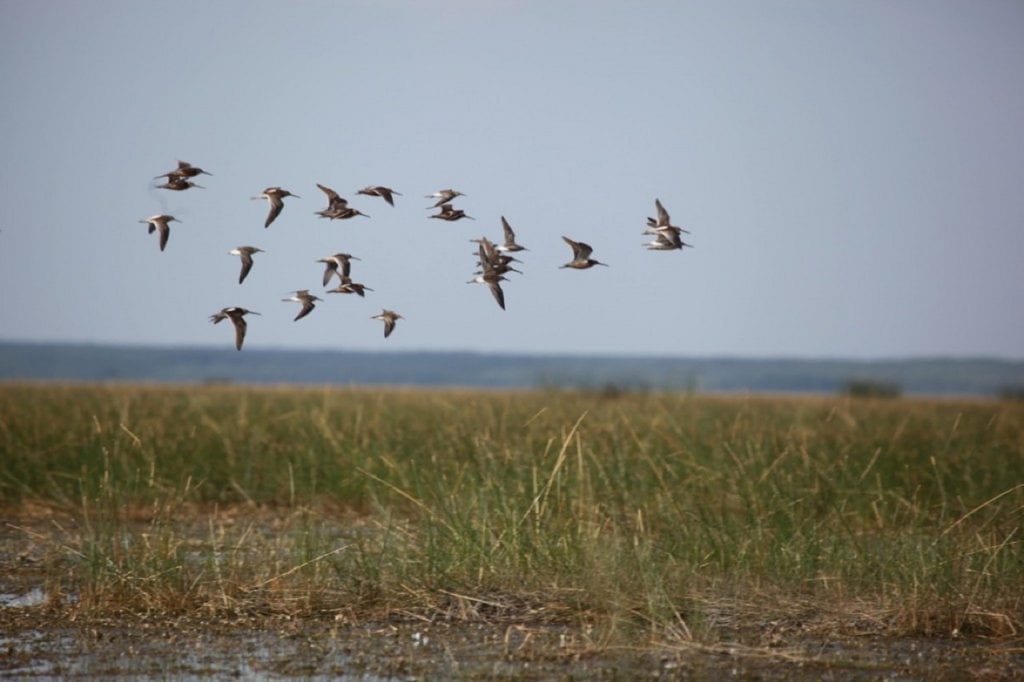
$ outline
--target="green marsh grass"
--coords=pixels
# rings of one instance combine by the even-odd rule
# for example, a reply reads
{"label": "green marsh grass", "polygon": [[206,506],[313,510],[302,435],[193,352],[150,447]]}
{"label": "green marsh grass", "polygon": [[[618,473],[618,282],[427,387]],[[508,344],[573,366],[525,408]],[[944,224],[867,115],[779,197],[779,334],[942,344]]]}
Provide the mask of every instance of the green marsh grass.
{"label": "green marsh grass", "polygon": [[[965,633],[1008,637],[1024,629],[1024,406],[1016,402],[857,399],[848,397],[710,397],[689,395],[274,388],[9,385],[0,388],[0,493],[10,521],[45,549],[45,563],[61,591],[78,596],[63,607],[80,615],[122,613],[198,613],[215,618],[252,618],[272,614],[358,621],[382,618],[481,618],[588,624],[607,641],[641,637],[698,642],[786,620],[823,630],[942,635]],[[32,524],[28,510],[43,508],[54,521]]]}

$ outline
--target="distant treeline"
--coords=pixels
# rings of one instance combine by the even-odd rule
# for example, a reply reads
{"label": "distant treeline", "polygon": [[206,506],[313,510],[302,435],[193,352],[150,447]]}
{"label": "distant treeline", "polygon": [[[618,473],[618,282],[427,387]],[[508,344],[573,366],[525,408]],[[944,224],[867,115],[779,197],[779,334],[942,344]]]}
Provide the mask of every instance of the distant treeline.
{"label": "distant treeline", "polygon": [[490,354],[466,352],[389,352],[258,350],[147,347],[78,344],[0,343],[0,379],[209,383],[213,382],[494,387],[499,388],[575,388],[624,391],[650,390],[857,393],[859,388],[887,386],[891,394],[967,395],[1009,397],[1024,395],[1024,361],[945,358],[881,360],[704,358],[632,356]]}

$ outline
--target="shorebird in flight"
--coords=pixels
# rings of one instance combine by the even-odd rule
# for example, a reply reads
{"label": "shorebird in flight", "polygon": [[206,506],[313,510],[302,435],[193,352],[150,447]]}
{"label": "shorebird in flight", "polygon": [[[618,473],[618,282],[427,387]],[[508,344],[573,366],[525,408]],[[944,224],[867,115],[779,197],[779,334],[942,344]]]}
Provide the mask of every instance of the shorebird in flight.
{"label": "shorebird in flight", "polygon": [[171,179],[176,178],[181,179],[194,177],[201,174],[212,175],[212,174],[196,166],[191,165],[189,162],[179,160],[175,169],[164,174],[158,175],[153,179],[166,178]]}
{"label": "shorebird in flight", "polygon": [[341,277],[341,284],[334,289],[328,290],[327,293],[356,294],[361,297],[365,297],[365,291],[373,291],[373,289],[360,283],[354,282],[347,275]]}
{"label": "shorebird in flight", "polygon": [[239,256],[241,260],[241,269],[238,281],[240,285],[247,276],[253,265],[253,254],[259,252],[266,252],[258,247],[248,246],[239,246],[229,251],[228,254]]}
{"label": "shorebird in flight", "polygon": [[504,242],[495,247],[498,251],[509,252],[514,252],[526,250],[524,247],[516,243],[516,238],[514,232],[503,215],[501,218],[503,228]]}
{"label": "shorebird in flight", "polygon": [[384,323],[384,337],[387,338],[391,334],[394,329],[398,319],[404,319],[401,315],[393,311],[384,308],[381,313],[370,318],[373,319],[382,320]]}
{"label": "shorebird in flight", "polygon": [[478,264],[481,270],[473,274],[483,274],[489,270],[497,272],[500,275],[509,272],[523,273],[511,266],[511,262],[522,262],[513,256],[501,252],[497,246],[485,237],[469,240],[478,244]]}
{"label": "shorebird in flight", "polygon": [[268,187],[257,197],[252,197],[252,200],[267,199],[270,207],[265,223],[265,228],[269,227],[272,222],[276,219],[281,212],[284,206],[283,199],[290,196],[297,198],[302,198],[287,190],[277,187]]}
{"label": "shorebird in flight", "polygon": [[160,214],[138,221],[141,223],[148,223],[148,233],[152,234],[154,231],[159,230],[159,247],[162,252],[164,250],[168,240],[170,231],[169,222],[175,221],[182,222],[170,215]]}
{"label": "shorebird in flight", "polygon": [[657,214],[657,218],[647,217],[648,230],[643,234],[653,234],[652,230],[675,230],[689,234],[688,230],[671,225],[671,220],[667,211],[661,203],[656,197],[655,201]]}
{"label": "shorebird in flight", "polygon": [[450,221],[456,221],[463,218],[474,219],[473,217],[468,215],[461,209],[454,209],[450,203],[441,204],[439,213],[429,216],[431,218],[435,218]]}
{"label": "shorebird in flight", "polygon": [[247,314],[251,314],[260,315],[260,313],[239,307],[228,307],[222,309],[210,317],[211,322],[216,324],[225,319],[230,319],[235,327],[235,342],[236,350],[241,351],[247,328],[247,324],[243,317]]}
{"label": "shorebird in flight", "polygon": [[368,186],[357,191],[358,194],[382,197],[389,205],[394,206],[393,194],[400,196],[402,194],[390,188],[382,186]]}
{"label": "shorebird in flight", "polygon": [[159,188],[163,188],[176,191],[181,191],[189,189],[193,187],[200,188],[204,188],[204,187],[183,177],[174,176],[168,178],[166,182],[156,186]]}
{"label": "shorebird in flight", "polygon": [[495,270],[488,270],[486,268],[483,272],[466,283],[478,283],[487,284],[494,298],[501,309],[505,311],[505,306],[504,293],[500,285],[500,281],[507,281],[507,278]]}
{"label": "shorebird in flight", "polygon": [[643,245],[649,250],[680,250],[685,247],[692,247],[692,245],[687,243],[682,240],[681,234],[684,230],[674,226],[669,225],[661,228],[647,230],[644,234],[653,234],[655,239]]}
{"label": "shorebird in flight", "polygon": [[316,212],[321,217],[333,220],[338,219],[349,219],[358,216],[371,217],[367,214],[363,213],[359,210],[346,205],[339,204],[339,205]]}
{"label": "shorebird in flight", "polygon": [[361,260],[349,254],[345,253],[337,253],[325,258],[319,259],[316,262],[324,263],[326,267],[323,277],[323,286],[327,286],[332,277],[336,274],[342,281],[350,275],[351,260]]}
{"label": "shorebird in flight", "polygon": [[563,236],[563,240],[569,245],[573,252],[573,259],[559,268],[587,269],[595,265],[607,266],[607,264],[590,258],[593,249],[590,245],[583,242],[579,242]]}
{"label": "shorebird in flight", "polygon": [[444,204],[450,202],[458,196],[467,196],[459,191],[452,189],[442,189],[425,196],[425,198],[433,198],[437,199],[436,203],[426,208],[436,208],[440,207]]}
{"label": "shorebird in flight", "polygon": [[300,311],[292,321],[296,321],[310,313],[315,307],[315,301],[323,301],[319,297],[310,294],[308,290],[297,290],[288,298],[282,299],[282,301],[294,301],[299,303],[303,306]]}

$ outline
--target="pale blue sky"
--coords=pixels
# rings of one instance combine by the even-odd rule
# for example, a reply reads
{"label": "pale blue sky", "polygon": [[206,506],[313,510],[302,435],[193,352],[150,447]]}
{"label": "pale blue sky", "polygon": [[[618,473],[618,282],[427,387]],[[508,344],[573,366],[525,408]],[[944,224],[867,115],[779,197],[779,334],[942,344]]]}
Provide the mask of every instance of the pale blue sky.
{"label": "pale blue sky", "polygon": [[[208,315],[229,304],[253,308],[247,347],[845,357],[968,355],[1024,356],[1024,2],[857,1],[853,2],[43,2],[0,0],[0,182],[5,200],[0,218],[0,339],[208,345],[231,348],[231,328],[209,325]],[[474,268],[472,237],[500,235],[500,215],[508,217],[524,246],[522,275],[505,284],[507,311],[499,311],[484,286],[466,284]],[[642,229],[659,196],[697,248],[680,253],[644,251]],[[364,298],[321,293],[319,258],[339,250],[356,254],[353,277],[374,289]],[[154,189],[151,177],[171,169],[180,158],[212,171],[200,189],[177,193]],[[429,221],[423,194],[453,186],[469,195],[456,203],[477,221]],[[326,204],[316,182],[332,186],[373,218],[330,222],[313,215]],[[595,257],[612,265],[581,272],[558,269],[570,256],[560,234],[593,244]],[[248,199],[272,184],[299,194],[269,229],[262,228],[267,204]],[[177,215],[165,253],[137,220],[162,211]],[[238,260],[226,251],[242,243],[264,248],[245,284],[237,285]],[[299,287],[328,299],[295,324],[296,305],[279,300]],[[395,208],[354,191],[367,184],[385,184],[402,193]],[[386,306],[407,317],[386,342],[374,315]]]}

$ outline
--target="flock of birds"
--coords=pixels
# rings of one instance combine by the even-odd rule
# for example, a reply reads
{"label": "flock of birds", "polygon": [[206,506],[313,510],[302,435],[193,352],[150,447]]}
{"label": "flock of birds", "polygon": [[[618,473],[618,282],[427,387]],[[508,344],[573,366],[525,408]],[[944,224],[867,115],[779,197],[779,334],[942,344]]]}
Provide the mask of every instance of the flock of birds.
{"label": "flock of birds", "polygon": [[[527,249],[516,242],[516,235],[506,218],[502,216],[503,239],[499,243],[483,237],[470,240],[477,244],[477,269],[468,283],[486,284],[499,307],[505,310],[505,298],[501,283],[509,280],[505,275],[511,273],[523,274],[511,264],[520,262],[513,254]],[[322,282],[328,293],[355,294],[361,297],[374,290],[351,278],[351,261],[360,259],[348,253],[336,253],[316,261],[325,265]],[[691,245],[683,241],[682,234],[690,232],[671,223],[671,218],[659,199],[655,199],[656,217],[648,217],[644,234],[653,236],[652,240],[644,244],[646,249],[661,251],[680,250]],[[158,188],[179,191],[203,187],[192,180],[198,176],[212,174],[185,161],[178,161],[177,167],[153,179],[166,179]],[[438,209],[428,217],[451,222],[474,218],[453,206],[453,200],[465,194],[453,189],[443,189],[425,196],[436,201],[427,209]],[[326,195],[328,206],[315,214],[331,220],[344,220],[368,215],[349,205],[348,200],[329,187],[317,183],[317,187]],[[235,330],[235,348],[241,351],[247,330],[245,316],[261,314],[239,306],[224,307],[209,317],[214,325],[226,319],[231,321]],[[559,267],[580,270],[606,264],[592,258],[593,249],[588,243],[561,236],[572,252],[572,259]],[[269,228],[282,211],[286,197],[302,198],[287,190],[276,186],[267,188],[252,200],[267,200],[269,208],[263,227]],[[169,238],[171,222],[179,222],[173,215],[160,214],[138,221],[148,224],[148,233],[158,232],[160,250],[164,251]],[[281,301],[297,302],[301,306],[293,321],[299,320],[310,313],[322,299],[305,289],[299,289]],[[257,247],[245,245],[233,249],[228,253],[240,257],[241,267],[238,282],[243,283],[253,267],[253,255],[265,252]],[[361,195],[380,197],[394,207],[394,197],[402,194],[386,186],[368,186],[356,192]],[[386,308],[370,318],[384,322],[384,338],[390,337],[402,315]],[[340,283],[334,289],[326,289],[336,276]]]}

